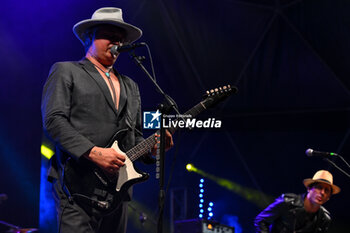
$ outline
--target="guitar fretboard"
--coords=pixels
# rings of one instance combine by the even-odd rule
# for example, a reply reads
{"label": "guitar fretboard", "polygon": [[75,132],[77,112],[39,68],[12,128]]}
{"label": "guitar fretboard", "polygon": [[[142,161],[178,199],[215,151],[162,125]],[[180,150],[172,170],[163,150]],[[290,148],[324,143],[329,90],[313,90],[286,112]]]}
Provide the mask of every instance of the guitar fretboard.
{"label": "guitar fretboard", "polygon": [[[147,153],[153,148],[156,143],[155,136],[156,133],[150,136],[137,145],[126,152],[126,154],[129,158],[131,161],[135,161],[143,155]],[[205,104],[204,106],[204,101],[203,101],[193,107],[185,113],[182,115],[190,115],[193,117],[192,118],[196,116],[204,110],[206,109]],[[172,135],[178,128],[179,127],[172,127],[167,129]]]}

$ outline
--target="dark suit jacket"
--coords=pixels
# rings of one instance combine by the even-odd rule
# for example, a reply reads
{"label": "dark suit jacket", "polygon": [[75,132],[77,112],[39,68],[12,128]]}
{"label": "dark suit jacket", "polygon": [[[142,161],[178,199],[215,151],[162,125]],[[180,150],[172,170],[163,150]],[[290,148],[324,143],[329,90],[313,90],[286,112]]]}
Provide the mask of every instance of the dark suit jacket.
{"label": "dark suit jacket", "polygon": [[129,78],[122,75],[118,75],[121,91],[118,111],[115,109],[111,95],[107,85],[95,67],[89,60],[85,59],[78,62],[60,62],[53,65],[43,90],[42,103],[42,114],[44,130],[47,135],[53,140],[56,145],[56,150],[57,168],[51,169],[50,176],[57,179],[64,162],[70,157],[77,161],[81,159],[82,155],[90,150],[93,146],[106,147],[115,133],[122,129],[127,129],[126,133],[120,143],[120,147],[126,151],[138,143],[143,140],[141,129],[141,104],[139,90],[137,84]]}

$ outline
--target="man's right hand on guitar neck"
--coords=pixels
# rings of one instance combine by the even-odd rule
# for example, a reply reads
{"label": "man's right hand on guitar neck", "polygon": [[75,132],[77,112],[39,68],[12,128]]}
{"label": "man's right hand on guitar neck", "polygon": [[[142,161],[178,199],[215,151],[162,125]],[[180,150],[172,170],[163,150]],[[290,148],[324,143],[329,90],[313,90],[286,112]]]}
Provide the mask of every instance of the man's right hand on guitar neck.
{"label": "man's right hand on guitar neck", "polygon": [[117,173],[119,171],[120,167],[124,166],[126,155],[125,153],[119,150],[117,152],[115,149],[111,148],[105,148],[94,146],[85,156],[86,158],[93,162],[101,168],[107,172],[111,174]]}

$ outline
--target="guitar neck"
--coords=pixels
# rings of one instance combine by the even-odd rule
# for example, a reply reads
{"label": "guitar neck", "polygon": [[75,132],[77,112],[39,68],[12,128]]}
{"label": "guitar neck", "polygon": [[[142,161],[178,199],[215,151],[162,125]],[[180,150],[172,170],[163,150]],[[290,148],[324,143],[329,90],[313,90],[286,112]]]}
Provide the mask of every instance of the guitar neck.
{"label": "guitar neck", "polygon": [[[137,145],[126,152],[126,154],[129,158],[131,161],[135,161],[143,155],[147,153],[153,148],[156,143],[155,136],[155,134],[153,134],[147,138]],[[193,118],[206,109],[205,105],[201,102],[200,102],[182,115],[190,115],[192,119]],[[179,128],[177,127],[171,127],[166,129],[169,131],[172,134]]]}

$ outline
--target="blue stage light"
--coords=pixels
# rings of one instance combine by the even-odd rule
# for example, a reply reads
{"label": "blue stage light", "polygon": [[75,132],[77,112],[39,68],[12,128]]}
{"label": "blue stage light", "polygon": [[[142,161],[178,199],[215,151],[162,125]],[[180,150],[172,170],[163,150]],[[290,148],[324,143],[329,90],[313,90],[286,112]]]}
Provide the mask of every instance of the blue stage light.
{"label": "blue stage light", "polygon": [[209,202],[209,206],[213,207],[212,206],[214,205],[213,202]]}
{"label": "blue stage light", "polygon": [[200,187],[199,192],[199,209],[200,207],[199,212],[199,218],[203,218],[203,215],[205,212],[204,208],[203,210],[204,204],[203,206],[204,200],[204,193],[203,195],[204,191],[204,179],[202,178],[201,180],[200,178],[199,189]]}

